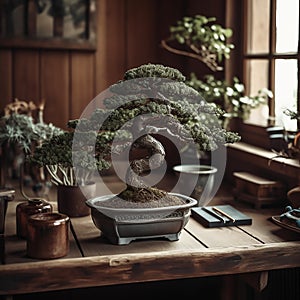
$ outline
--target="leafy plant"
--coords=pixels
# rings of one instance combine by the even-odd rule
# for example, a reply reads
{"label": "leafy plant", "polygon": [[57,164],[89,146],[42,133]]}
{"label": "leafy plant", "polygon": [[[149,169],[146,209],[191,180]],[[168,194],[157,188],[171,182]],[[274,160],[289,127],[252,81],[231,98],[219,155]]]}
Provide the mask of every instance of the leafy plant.
{"label": "leafy plant", "polygon": [[[221,65],[223,59],[230,59],[231,50],[235,48],[232,43],[227,43],[227,39],[231,37],[233,33],[230,28],[224,28],[220,25],[216,23],[216,17],[209,18],[201,15],[197,15],[193,17],[185,17],[177,22],[175,26],[170,26],[169,30],[170,34],[168,38],[161,41],[161,45],[170,52],[177,54],[186,56],[200,61],[206,65],[211,71],[215,72],[224,69]],[[260,89],[255,96],[246,96],[244,84],[239,81],[238,77],[234,76],[231,83],[218,79],[213,75],[204,75],[202,80],[198,78],[195,72],[192,72],[186,83],[196,89],[208,102],[212,102],[222,109],[226,112],[223,119],[223,126],[227,128],[230,118],[237,117],[245,120],[249,117],[250,111],[262,104],[266,104],[268,99],[273,97],[272,92],[266,88]],[[173,43],[172,47],[170,43]]]}
{"label": "leafy plant", "polygon": [[41,141],[46,140],[59,133],[63,131],[52,124],[39,123],[35,123],[32,117],[24,114],[14,113],[8,116],[2,116],[0,120],[0,145],[7,143],[8,145],[17,146],[26,154],[29,154],[34,146]]}
{"label": "leafy plant", "polygon": [[[35,150],[34,154],[29,157],[30,162],[42,166],[46,167],[52,179],[50,180],[57,185],[68,185],[72,186],[77,185],[83,185],[90,181],[95,170],[101,170],[109,168],[110,164],[104,157],[108,154],[109,148],[107,143],[111,141],[112,136],[99,135],[96,147],[96,166],[94,163],[92,149],[89,149],[95,138],[95,131],[87,131],[82,136],[82,144],[75,150],[76,152],[77,158],[80,163],[79,168],[73,168],[72,151],[72,145],[74,134],[73,132],[67,132],[61,133],[44,142],[42,145]],[[74,122],[70,121],[67,125],[74,126]]]}
{"label": "leafy plant", "polygon": [[217,79],[212,75],[205,75],[203,81],[197,78],[196,73],[191,73],[190,78],[187,82],[187,84],[195,88],[208,102],[213,103],[225,111],[223,122],[223,126],[227,129],[227,122],[232,118],[239,118],[245,120],[249,118],[251,110],[256,108],[263,104],[267,104],[269,98],[273,98],[273,93],[269,90],[265,88],[258,90],[257,94],[251,96],[245,95],[245,88],[243,83],[241,83],[237,77],[233,77],[233,84],[229,85],[226,81]]}
{"label": "leafy plant", "polygon": [[[232,36],[232,30],[229,28],[224,28],[218,24],[215,23],[216,19],[215,17],[208,18],[201,15],[197,15],[194,17],[185,17],[181,20],[177,21],[176,25],[170,27],[170,35],[168,39],[162,41],[163,47],[173,53],[188,56],[203,62],[213,71],[223,70],[220,64],[224,57],[229,59],[231,50],[235,46],[230,43],[226,43],[226,39]],[[187,49],[179,49],[172,47],[167,43],[171,41],[176,41],[178,44],[185,45]]]}
{"label": "leafy plant", "polygon": [[[300,163],[300,131],[298,131],[295,135],[293,140],[292,143],[289,143],[288,148],[289,149],[288,156],[294,158],[298,158],[298,159]],[[293,120],[297,120],[299,123],[300,119],[300,111],[296,111],[288,109],[286,109],[285,108],[284,113],[288,116]]]}
{"label": "leafy plant", "polygon": [[287,109],[283,112],[293,120],[297,120],[300,121],[300,111],[295,111],[288,109]]}

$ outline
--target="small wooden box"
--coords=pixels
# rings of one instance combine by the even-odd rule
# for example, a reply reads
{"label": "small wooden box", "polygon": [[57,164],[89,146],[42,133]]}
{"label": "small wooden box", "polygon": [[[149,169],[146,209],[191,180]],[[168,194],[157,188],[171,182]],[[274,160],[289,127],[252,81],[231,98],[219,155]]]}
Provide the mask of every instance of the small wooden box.
{"label": "small wooden box", "polygon": [[236,199],[254,204],[256,208],[260,208],[263,204],[272,204],[280,202],[284,198],[286,197],[286,192],[284,184],[280,182],[265,178],[246,172],[234,172],[233,175],[235,178],[235,188],[234,192]]}

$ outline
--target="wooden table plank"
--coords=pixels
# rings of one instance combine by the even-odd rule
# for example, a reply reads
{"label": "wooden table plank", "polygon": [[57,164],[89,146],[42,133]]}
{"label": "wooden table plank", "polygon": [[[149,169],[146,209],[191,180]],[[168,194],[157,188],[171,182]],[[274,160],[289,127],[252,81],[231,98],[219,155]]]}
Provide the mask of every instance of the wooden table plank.
{"label": "wooden table plank", "polygon": [[283,228],[271,221],[271,216],[278,215],[283,210],[266,210],[263,214],[255,210],[248,209],[243,211],[252,217],[254,221],[252,226],[245,229],[248,233],[260,239],[265,243],[270,243],[284,241],[295,241],[300,240],[300,234],[290,230]]}
{"label": "wooden table plank", "polygon": [[59,262],[48,260],[44,262],[34,262],[23,264],[0,265],[0,295],[24,293],[87,287],[163,280],[244,273],[278,269],[300,267],[300,254],[299,250],[300,242],[288,242],[234,247],[216,248],[196,250],[181,250],[141,253],[134,253],[114,254],[73,259],[63,259]]}
{"label": "wooden table plank", "polygon": [[233,206],[244,213],[252,217],[253,221],[251,226],[241,226],[239,227],[250,235],[256,238],[264,243],[268,243],[286,241],[295,241],[300,240],[300,234],[290,230],[281,227],[271,221],[271,216],[278,215],[284,211],[284,204],[280,207],[273,207],[256,209],[251,205],[243,202],[226,199],[222,204],[229,204]]}
{"label": "wooden table plank", "polygon": [[133,253],[145,253],[161,251],[167,251],[197,249],[205,248],[205,247],[183,230],[178,241],[169,241],[163,238],[139,240],[135,240],[127,245],[112,245],[105,237],[101,236],[100,230],[94,225],[90,215],[82,218],[72,218],[71,222],[76,233],[77,238],[84,254],[84,256],[107,255],[112,253],[116,254]]}
{"label": "wooden table plank", "polygon": [[221,247],[226,247],[248,245],[259,244],[261,243],[251,236],[247,234],[235,226],[214,228],[207,228],[202,225],[198,222],[195,219],[191,218],[186,227],[187,231],[198,239],[205,245],[210,248]]}
{"label": "wooden table plank", "polygon": [[[93,224],[90,216],[78,218],[72,218],[71,222],[84,254],[88,257],[67,257],[55,260],[37,261],[24,257],[20,257],[20,253],[24,253],[24,245],[17,245],[18,241],[8,240],[15,237],[15,212],[16,202],[8,208],[5,241],[10,259],[6,265],[0,265],[0,295],[37,292],[131,283],[173,279],[258,272],[276,269],[300,267],[300,241],[286,241],[284,236],[277,236],[272,230],[276,229],[276,224],[269,224],[266,216],[267,210],[253,210],[247,206],[243,208],[245,212],[253,213],[254,221],[253,225],[240,228],[225,228],[209,229],[204,227],[191,218],[181,236],[178,242],[171,242],[160,239],[142,240],[134,241],[127,245],[120,246],[109,243],[105,238],[100,236],[100,232]],[[107,185],[111,187],[113,193],[118,192],[122,187],[122,183],[108,176],[99,186],[99,193],[108,193],[103,187]],[[231,201],[231,198],[215,198],[219,201]],[[270,243],[268,243],[268,231],[270,235]],[[261,243],[257,236],[262,239]],[[207,249],[203,244],[207,244]]]}

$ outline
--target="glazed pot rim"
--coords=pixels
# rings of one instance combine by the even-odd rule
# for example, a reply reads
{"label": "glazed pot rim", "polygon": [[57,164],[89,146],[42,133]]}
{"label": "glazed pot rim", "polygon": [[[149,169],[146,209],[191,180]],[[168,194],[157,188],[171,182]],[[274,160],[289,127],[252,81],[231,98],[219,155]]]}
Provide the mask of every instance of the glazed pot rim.
{"label": "glazed pot rim", "polygon": [[68,222],[70,218],[65,214],[60,213],[56,212],[48,212],[44,213],[37,213],[30,216],[29,215],[28,222],[32,223],[47,224],[59,225],[63,223]]}
{"label": "glazed pot rim", "polygon": [[99,205],[95,205],[95,202],[104,201],[110,198],[117,196],[116,194],[105,195],[93,198],[87,200],[86,203],[89,207],[98,211],[111,217],[117,217],[121,215],[132,215],[150,213],[169,214],[178,210],[188,209],[197,204],[197,200],[191,197],[182,194],[176,193],[172,193],[168,193],[171,195],[180,197],[187,201],[185,204],[179,205],[168,206],[148,208],[118,208],[106,207]]}
{"label": "glazed pot rim", "polygon": [[213,174],[217,172],[217,168],[209,165],[205,165],[189,164],[183,164],[181,165],[177,165],[173,167],[173,169],[174,171],[179,173],[194,174]]}

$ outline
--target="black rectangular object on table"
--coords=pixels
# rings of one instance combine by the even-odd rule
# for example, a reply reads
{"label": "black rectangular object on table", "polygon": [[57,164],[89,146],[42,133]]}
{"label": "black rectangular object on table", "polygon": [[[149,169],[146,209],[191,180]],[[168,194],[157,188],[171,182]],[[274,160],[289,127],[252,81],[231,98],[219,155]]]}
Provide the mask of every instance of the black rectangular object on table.
{"label": "black rectangular object on table", "polygon": [[[248,216],[236,209],[230,205],[215,205],[217,206],[193,207],[192,206],[191,211],[192,217],[206,227],[212,228],[213,227],[235,226],[244,225],[252,225],[252,218]],[[220,212],[221,211],[225,214],[221,214]]]}

